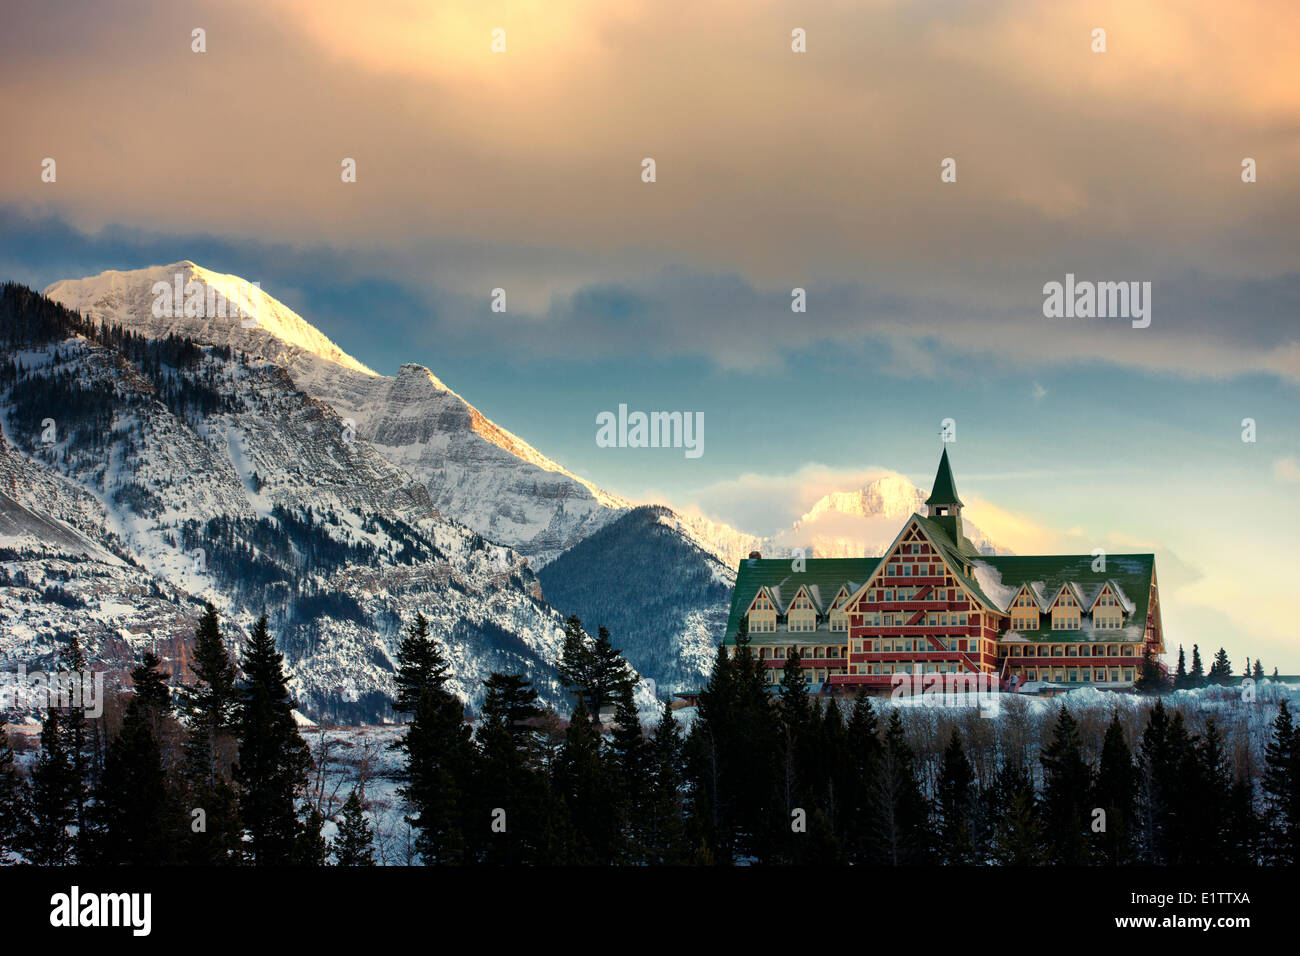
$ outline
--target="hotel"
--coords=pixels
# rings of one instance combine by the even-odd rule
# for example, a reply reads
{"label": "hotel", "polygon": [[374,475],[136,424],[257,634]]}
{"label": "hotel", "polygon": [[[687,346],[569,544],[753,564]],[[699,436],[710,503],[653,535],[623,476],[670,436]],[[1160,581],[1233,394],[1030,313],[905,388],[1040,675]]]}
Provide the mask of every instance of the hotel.
{"label": "hotel", "polygon": [[1141,675],[1145,652],[1157,659],[1164,649],[1154,554],[1104,554],[1044,556],[996,556],[981,553],[963,533],[960,501],[945,448],[923,515],[912,514],[881,558],[763,558],[756,553],[740,564],[724,643],[734,648],[744,622],[751,648],[767,668],[769,684],[779,684],[786,659],[796,647],[816,693],[889,692],[898,675],[988,674],[1005,690],[1051,692],[1073,686],[1130,689]]}

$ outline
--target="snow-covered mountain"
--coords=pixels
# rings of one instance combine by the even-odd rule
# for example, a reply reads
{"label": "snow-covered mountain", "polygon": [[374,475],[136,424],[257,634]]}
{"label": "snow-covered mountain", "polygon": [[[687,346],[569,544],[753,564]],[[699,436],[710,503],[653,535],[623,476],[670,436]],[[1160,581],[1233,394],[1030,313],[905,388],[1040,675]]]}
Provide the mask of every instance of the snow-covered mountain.
{"label": "snow-covered mountain", "polygon": [[[156,639],[177,648],[170,665],[184,670],[183,650],[201,607],[191,597],[210,599],[224,611],[236,642],[259,614],[267,613],[294,675],[293,689],[307,714],[369,720],[384,714],[392,683],[396,645],[416,611],[424,613],[449,649],[457,690],[474,703],[490,670],[526,671],[547,700],[563,702],[553,669],[562,636],[560,616],[543,601],[537,579],[520,557],[439,514],[425,488],[367,444],[355,441],[333,408],[300,392],[282,367],[180,339],[153,340],[76,328],[76,317],[27,292],[6,287],[0,338],[0,389],[3,393],[0,487],[0,654],[32,664],[49,658],[74,628],[96,660],[112,669]],[[30,322],[14,321],[25,297]]]}
{"label": "snow-covered mountain", "polygon": [[[557,619],[531,574],[632,509],[628,502],[571,473],[486,417],[421,365],[404,365],[394,377],[379,375],[346,353],[290,309],[240,277],[220,274],[187,262],[55,283],[46,290],[50,298],[76,310],[96,327],[103,323],[156,343],[180,336],[210,348],[197,377],[187,370],[179,379],[215,392],[204,399],[222,415],[199,414],[192,423],[172,422],[130,469],[130,489],[113,491],[115,497],[148,510],[162,473],[198,472],[163,519],[170,531],[141,532],[139,519],[106,508],[99,519],[106,533],[124,535],[124,546],[185,596],[211,597],[249,626],[255,612],[237,593],[253,568],[228,569],[218,560],[216,578],[196,572],[189,549],[210,551],[193,526],[246,541],[307,522],[319,532],[346,508],[359,520],[339,519],[350,546],[386,514],[405,527],[441,522],[477,532],[483,556],[505,559],[542,615]],[[306,594],[284,598],[280,623],[289,630],[282,647],[321,646],[310,672],[296,656],[305,708],[317,714],[341,709],[336,684],[376,696],[386,680],[397,623],[386,607],[375,616],[331,595],[336,584],[322,580],[303,586],[294,570],[283,569]],[[696,648],[717,613],[712,594],[707,605],[687,606],[662,625],[659,647],[639,638],[627,646],[631,662],[665,689],[699,683],[712,658]],[[681,518],[662,507],[655,537],[666,531],[685,546],[670,551],[687,564],[677,570],[684,580],[734,575],[716,559],[731,529]],[[439,630],[504,646],[538,621],[504,620],[493,611],[458,619],[449,609]],[[370,580],[369,557],[359,552],[339,561],[334,573],[343,591]],[[541,624],[523,642],[548,681],[558,648],[540,638]],[[335,650],[343,657],[389,656],[363,676],[329,668],[327,655]],[[332,435],[283,436],[284,417],[328,420]],[[492,659],[466,647],[463,687],[470,697]],[[329,635],[303,635],[307,617],[329,602],[336,618],[321,625]],[[349,449],[343,467],[322,451],[321,441]],[[385,651],[365,651],[370,628]],[[408,531],[389,532],[407,549]],[[319,492],[330,487],[338,501]]]}
{"label": "snow-covered mountain", "polygon": [[[331,406],[341,418],[351,422],[356,438],[425,485],[436,508],[494,542],[513,548],[538,568],[621,513],[630,503],[575,475],[481,413],[422,365],[405,364],[395,377],[379,375],[349,355],[284,304],[242,278],[201,268],[188,260],[169,265],[56,282],[44,294],[96,322],[105,321],[154,339],[180,334],[205,345],[226,346],[283,367],[299,389]],[[212,316],[207,297],[209,288],[242,308],[237,317]],[[159,299],[172,306],[158,315]]]}
{"label": "snow-covered mountain", "polygon": [[[893,539],[902,518],[921,507],[925,495],[900,476],[886,475],[853,492],[828,494],[786,531],[766,539],[661,506],[641,509],[573,474],[485,416],[422,365],[404,364],[395,376],[382,376],[355,359],[288,307],[246,280],[185,262],[54,283],[45,293],[99,327],[120,327],[122,334],[50,337],[35,347],[11,347],[4,426],[12,439],[5,453],[63,489],[60,496],[0,498],[0,527],[41,524],[52,502],[78,519],[63,524],[86,540],[63,540],[58,526],[43,528],[45,560],[61,560],[84,545],[87,560],[135,566],[116,586],[124,593],[158,592],[169,603],[173,627],[150,627],[150,638],[170,633],[181,655],[200,599],[211,599],[234,617],[237,633],[266,608],[295,670],[295,688],[308,712],[364,718],[381,714],[403,622],[421,609],[451,648],[461,692],[472,701],[489,669],[525,670],[554,698],[560,619],[577,612],[590,628],[607,625],[634,665],[666,690],[698,685],[707,674],[737,565],[754,549],[769,555],[810,547],[817,556],[877,554]],[[30,540],[20,552],[37,581],[78,577],[36,565]],[[662,587],[645,587],[646,574],[625,575],[626,554],[656,568]],[[46,417],[57,422],[55,442],[35,437]],[[42,624],[47,636],[74,619]]]}
{"label": "snow-covered mountain", "polygon": [[[887,474],[869,481],[860,489],[826,494],[812,505],[790,528],[764,540],[762,549],[765,554],[784,554],[795,548],[811,549],[810,556],[828,557],[877,556],[883,554],[899,531],[904,520],[913,513],[925,513],[924,503],[929,494],[901,475]],[[984,553],[1009,553],[999,547],[967,518],[963,518],[963,528],[968,538]]]}

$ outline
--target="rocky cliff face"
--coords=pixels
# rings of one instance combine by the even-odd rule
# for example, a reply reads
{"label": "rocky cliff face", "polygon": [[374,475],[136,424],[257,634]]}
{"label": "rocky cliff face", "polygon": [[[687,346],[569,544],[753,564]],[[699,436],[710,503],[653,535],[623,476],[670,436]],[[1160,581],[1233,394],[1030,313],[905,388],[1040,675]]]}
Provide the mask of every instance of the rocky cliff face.
{"label": "rocky cliff face", "polygon": [[[437,508],[492,541],[512,548],[538,568],[612,519],[629,506],[627,502],[574,475],[486,417],[422,365],[404,365],[396,377],[381,376],[347,354],[287,306],[237,276],[219,274],[187,262],[54,283],[45,294],[97,322],[102,320],[156,339],[175,333],[207,345],[226,346],[284,368],[298,388],[325,403],[354,425],[355,437],[424,485]],[[239,303],[239,316],[209,316],[206,294],[201,305],[166,289],[203,293],[216,289],[225,302]],[[155,315],[160,297],[172,303],[169,314]]]}
{"label": "rocky cliff face", "polygon": [[[227,614],[236,640],[261,612],[269,616],[294,674],[293,688],[307,714],[372,720],[385,714],[398,640],[417,610],[425,614],[449,648],[459,692],[474,703],[490,670],[522,670],[534,678],[545,698],[563,702],[553,669],[561,641],[560,617],[542,600],[536,578],[519,556],[440,514],[424,486],[353,435],[331,406],[300,392],[286,370],[263,360],[243,361],[224,349],[117,337],[96,341],[70,334],[41,345],[5,348],[0,361],[5,368],[0,528],[8,528],[0,589],[0,613],[6,627],[4,652],[36,658],[82,621],[87,607],[101,609],[106,630],[86,635],[91,652],[109,664],[144,637],[171,640],[192,634],[198,597],[212,600]],[[60,583],[71,599],[45,601],[38,620],[30,598]],[[167,606],[151,610],[144,593]]]}

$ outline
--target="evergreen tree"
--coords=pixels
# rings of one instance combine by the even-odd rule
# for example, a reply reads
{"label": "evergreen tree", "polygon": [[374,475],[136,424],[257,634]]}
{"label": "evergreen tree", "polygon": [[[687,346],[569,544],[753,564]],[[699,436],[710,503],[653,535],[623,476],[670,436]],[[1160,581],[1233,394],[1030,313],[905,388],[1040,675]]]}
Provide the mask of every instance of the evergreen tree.
{"label": "evergreen tree", "polygon": [[336,838],[332,844],[331,849],[337,866],[348,867],[374,866],[374,855],[373,832],[365,816],[358,790],[354,787],[341,811]]}
{"label": "evergreen tree", "polygon": [[822,850],[816,858],[820,862],[838,862],[847,855],[843,844],[849,819],[853,811],[854,775],[854,762],[843,713],[837,700],[833,696],[823,708],[816,757],[818,761],[816,777],[819,783],[814,799],[825,815],[834,849],[833,859]]}
{"label": "evergreen tree", "polygon": [[565,734],[565,741],[560,753],[556,774],[557,789],[566,807],[575,832],[569,863],[609,865],[619,857],[618,820],[614,806],[615,793],[609,766],[602,751],[601,737],[586,711],[586,702],[580,695]]}
{"label": "evergreen tree", "polygon": [[239,814],[247,835],[247,852],[255,865],[287,865],[296,862],[296,854],[312,821],[299,822],[295,805],[297,794],[306,786],[311,755],[297,728],[283,666],[283,655],[277,651],[264,614],[256,624],[249,640],[243,664],[244,678],[238,687],[241,695],[237,717],[238,759],[233,776],[240,785]]}
{"label": "evergreen tree", "polygon": [[619,688],[611,736],[611,769],[621,827],[627,838],[626,849],[634,862],[643,858],[644,840],[643,827],[651,798],[651,751],[640,722],[631,684],[624,684]]}
{"label": "evergreen tree", "polygon": [[399,792],[412,812],[406,819],[416,830],[416,848],[425,864],[463,862],[470,850],[465,836],[473,786],[474,752],[461,701],[445,689],[449,667],[439,646],[430,636],[426,620],[419,614],[398,651],[399,672],[398,695],[393,708],[413,715],[404,736],[393,747],[405,753]]}
{"label": "evergreen tree", "polygon": [[730,862],[738,855],[766,862],[788,845],[789,819],[780,792],[781,724],[769,697],[766,666],[753,654],[743,617],[732,655],[720,646],[713,674],[701,694],[699,715],[687,744],[694,794],[693,815],[693,842],[701,846],[702,855],[715,862]]}
{"label": "evergreen tree", "polygon": [[625,688],[635,687],[637,676],[619,650],[612,646],[609,631],[603,626],[598,628],[597,637],[592,646],[592,684],[589,688],[593,720],[598,720],[604,707],[615,703]]}
{"label": "evergreen tree", "polygon": [[[191,864],[218,865],[237,861],[242,839],[238,813],[238,799],[231,775],[236,746],[235,735],[239,696],[235,683],[236,671],[221,633],[215,607],[209,602],[197,625],[191,667],[197,681],[181,689],[177,704],[187,724],[182,775],[192,824],[186,842],[186,858]],[[201,825],[193,813],[200,810]]]}
{"label": "evergreen tree", "polygon": [[947,747],[944,751],[942,769],[937,789],[936,810],[941,859],[948,864],[966,864],[974,862],[974,850],[971,831],[971,821],[975,811],[975,799],[974,772],[964,750],[960,733],[954,727]]}
{"label": "evergreen tree", "polygon": [[[699,847],[699,857],[706,862],[728,862],[732,851],[729,822],[730,810],[724,785],[724,761],[738,694],[733,662],[725,644],[719,642],[710,676],[700,695],[699,714],[685,743],[684,754],[693,790],[689,817],[691,842]],[[741,618],[740,631],[746,631],[746,618]]]}
{"label": "evergreen tree", "polygon": [[510,865],[557,861],[550,857],[556,819],[563,816],[563,808],[554,806],[541,762],[537,723],[543,716],[534,687],[522,675],[494,673],[485,682],[486,691],[478,737],[482,753],[478,808],[483,820],[474,820],[474,828],[494,826],[484,847],[486,862]]}
{"label": "evergreen tree", "polygon": [[785,660],[778,695],[778,703],[781,716],[787,726],[796,733],[802,731],[808,724],[811,711],[811,705],[809,697],[809,683],[806,672],[802,665],[802,659],[797,647],[792,647]]}
{"label": "evergreen tree", "polygon": [[1164,841],[1164,829],[1167,817],[1165,786],[1171,776],[1168,737],[1168,716],[1162,701],[1157,700],[1148,717],[1147,723],[1141,735],[1139,769],[1139,843],[1141,862],[1147,864],[1162,864],[1161,851]]}
{"label": "evergreen tree", "polygon": [[1191,688],[1198,688],[1205,685],[1206,678],[1202,661],[1199,652],[1199,646],[1194,643],[1191,670],[1188,676],[1188,686]]}
{"label": "evergreen tree", "polygon": [[1254,804],[1254,783],[1240,772],[1233,780],[1228,799],[1228,816],[1223,835],[1223,854],[1221,862],[1231,865],[1257,865],[1263,848],[1263,828]]}
{"label": "evergreen tree", "polygon": [[1174,680],[1174,690],[1186,689],[1189,685],[1189,676],[1186,669],[1184,649],[1180,643],[1177,664]]}
{"label": "evergreen tree", "polygon": [[4,716],[0,713],[0,866],[6,861],[7,854],[21,850],[22,838],[25,828],[24,812],[26,800],[23,783],[17,771],[14,752],[4,727]]}
{"label": "evergreen tree", "polygon": [[575,614],[566,619],[564,627],[565,633],[560,662],[557,669],[567,689],[579,697],[588,696],[594,683],[593,662],[589,638],[580,620]]}
{"label": "evergreen tree", "polygon": [[308,804],[302,808],[295,833],[291,859],[293,864],[298,866],[317,867],[326,865],[329,848],[323,834],[324,816],[318,807],[313,804]]}
{"label": "evergreen tree", "polygon": [[1131,752],[1116,711],[1105,733],[1099,767],[1093,790],[1094,815],[1097,807],[1105,812],[1105,829],[1100,832],[1093,830],[1094,854],[1099,861],[1112,866],[1123,865],[1133,862],[1133,833],[1135,821],[1135,795],[1138,779]]}
{"label": "evergreen tree", "polygon": [[1204,735],[1194,739],[1183,773],[1185,799],[1180,801],[1180,850],[1178,861],[1191,864],[1223,863],[1228,851],[1225,840],[1231,809],[1233,777],[1216,719],[1210,716]]}
{"label": "evergreen tree", "polygon": [[685,837],[685,803],[683,795],[683,766],[684,742],[671,708],[671,699],[665,699],[660,721],[651,737],[649,747],[650,785],[642,843],[645,862],[653,864],[677,864],[687,862],[687,845]]}
{"label": "evergreen tree", "polygon": [[1252,677],[1257,681],[1262,680],[1265,676],[1261,661],[1256,657],[1253,668]]}
{"label": "evergreen tree", "polygon": [[[784,811],[788,815],[798,808],[806,809],[816,783],[815,751],[816,745],[814,734],[816,724],[808,691],[809,682],[797,647],[792,647],[785,661],[777,698],[777,711],[781,719],[780,786]],[[789,848],[798,843],[806,843],[802,836],[791,834],[794,845],[785,840]]]}
{"label": "evergreen tree", "polygon": [[40,753],[31,771],[29,802],[24,814],[27,830],[23,842],[24,856],[36,866],[62,865],[71,861],[74,842],[69,830],[76,822],[76,800],[80,785],[68,750],[62,715],[57,708],[48,708],[42,728]]}
{"label": "evergreen tree", "polygon": [[1042,812],[1045,833],[1053,863],[1080,864],[1087,861],[1090,809],[1084,805],[1092,788],[1091,770],[1084,760],[1076,722],[1062,704],[1053,731],[1052,739],[1041,755],[1044,777]]}
{"label": "evergreen tree", "polygon": [[878,861],[890,865],[921,863],[928,857],[930,848],[928,836],[929,807],[922,793],[915,764],[915,754],[907,743],[899,711],[892,712],[885,732],[875,798],[872,802],[875,820],[874,855]]}
{"label": "evergreen tree", "polygon": [[994,785],[985,793],[993,821],[993,859],[1002,865],[1025,866],[1038,865],[1048,862],[1045,838],[1038,810],[1034,786],[1028,769],[1015,763],[1008,763],[999,770]]}
{"label": "evergreen tree", "polygon": [[148,651],[131,675],[135,690],[127,706],[120,731],[109,745],[96,803],[91,812],[90,843],[97,861],[112,864],[161,865],[175,861],[180,827],[177,810],[166,783],[157,731],[171,711],[170,692],[158,658]]}
{"label": "evergreen tree", "polygon": [[1261,783],[1265,807],[1265,815],[1269,828],[1266,837],[1270,862],[1279,865],[1293,865],[1300,860],[1300,736],[1285,700],[1279,703],[1279,712],[1272,725],[1272,736],[1265,748],[1265,767]]}
{"label": "evergreen tree", "polygon": [[415,714],[423,693],[441,691],[449,678],[449,665],[436,642],[430,637],[428,620],[419,611],[398,649],[399,668],[395,679],[397,694],[393,704],[395,711]]}
{"label": "evergreen tree", "polygon": [[1135,690],[1139,693],[1149,697],[1165,693],[1167,690],[1165,678],[1161,671],[1153,650],[1150,646],[1145,646],[1143,652],[1143,657],[1139,677],[1135,684]]}
{"label": "evergreen tree", "polygon": [[850,769],[849,786],[843,803],[851,809],[847,840],[849,857],[856,863],[869,863],[875,858],[874,835],[871,816],[880,784],[882,752],[877,718],[869,696],[864,692],[857,696],[850,714],[847,731],[847,750]]}
{"label": "evergreen tree", "polygon": [[[98,781],[99,773],[97,738],[99,722],[87,721],[82,707],[83,701],[74,700],[71,707],[62,711],[60,725],[74,778],[73,793],[74,816],[78,831],[78,844],[87,832],[87,796]],[[89,671],[87,659],[80,645],[78,636],[74,633],[69,636],[67,645],[60,650],[60,662],[69,675],[85,675]]]}
{"label": "evergreen tree", "polygon": [[1143,815],[1145,852],[1143,863],[1171,864],[1180,860],[1187,852],[1182,833],[1190,819],[1185,808],[1199,785],[1199,764],[1196,758],[1196,742],[1187,732],[1182,714],[1176,710],[1171,719],[1159,701],[1152,710],[1142,737]]}
{"label": "evergreen tree", "polygon": [[1225,685],[1231,682],[1232,674],[1230,662],[1224,648],[1221,647],[1215,654],[1208,677],[1211,684]]}

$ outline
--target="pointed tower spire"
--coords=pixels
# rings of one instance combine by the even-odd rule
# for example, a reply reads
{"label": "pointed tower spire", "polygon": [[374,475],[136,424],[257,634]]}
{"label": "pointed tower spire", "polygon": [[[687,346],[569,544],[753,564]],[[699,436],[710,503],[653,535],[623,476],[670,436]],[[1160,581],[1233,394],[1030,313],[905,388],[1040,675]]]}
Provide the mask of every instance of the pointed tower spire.
{"label": "pointed tower spire", "polygon": [[[958,496],[947,453],[946,446],[942,454],[929,498],[924,502],[927,506],[929,515],[935,516],[937,506],[946,506],[958,510],[945,513],[958,513],[963,504]],[[946,512],[937,512],[941,514]]]}
{"label": "pointed tower spire", "polygon": [[926,500],[927,516],[933,523],[944,530],[961,553],[969,555],[977,555],[979,550],[965,537],[962,525],[961,512],[963,503],[958,496],[947,453],[946,447],[941,457],[930,495]]}

